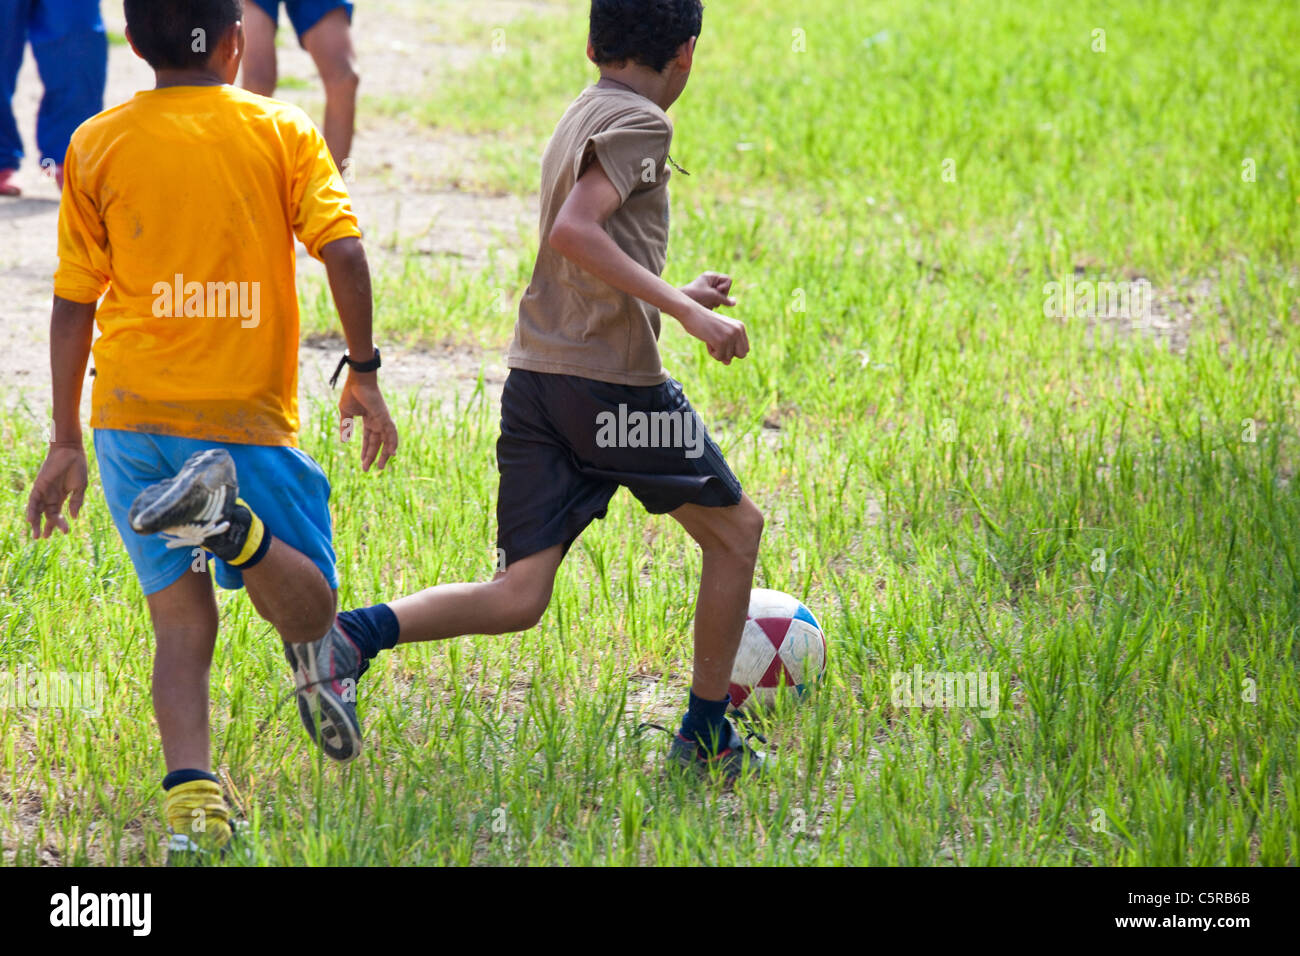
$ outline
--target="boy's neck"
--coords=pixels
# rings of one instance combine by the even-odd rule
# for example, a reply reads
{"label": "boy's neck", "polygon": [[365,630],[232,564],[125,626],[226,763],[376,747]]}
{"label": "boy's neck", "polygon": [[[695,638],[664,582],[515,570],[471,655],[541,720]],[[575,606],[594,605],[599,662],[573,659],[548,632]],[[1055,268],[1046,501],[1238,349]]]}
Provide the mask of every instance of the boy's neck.
{"label": "boy's neck", "polygon": [[164,69],[155,71],[156,82],[155,89],[188,86],[216,86],[225,85],[225,81],[219,76],[214,73],[203,70],[180,70]]}
{"label": "boy's neck", "polygon": [[667,101],[668,80],[665,76],[639,64],[630,63],[622,67],[599,67],[601,78],[596,85],[601,88],[626,89],[645,97],[666,111],[672,104]]}

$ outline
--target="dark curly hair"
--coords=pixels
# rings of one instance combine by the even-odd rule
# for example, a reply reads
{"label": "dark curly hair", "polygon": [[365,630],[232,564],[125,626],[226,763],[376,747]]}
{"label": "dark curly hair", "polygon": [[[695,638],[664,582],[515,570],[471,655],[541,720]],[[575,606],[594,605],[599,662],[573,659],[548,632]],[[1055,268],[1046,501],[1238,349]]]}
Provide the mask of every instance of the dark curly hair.
{"label": "dark curly hair", "polygon": [[125,0],[124,8],[126,23],[137,50],[153,69],[195,69],[203,67],[225,31],[243,17],[243,0]]}
{"label": "dark curly hair", "polygon": [[618,64],[633,61],[661,73],[684,42],[700,35],[703,13],[702,0],[592,0],[590,19],[590,39],[597,65]]}

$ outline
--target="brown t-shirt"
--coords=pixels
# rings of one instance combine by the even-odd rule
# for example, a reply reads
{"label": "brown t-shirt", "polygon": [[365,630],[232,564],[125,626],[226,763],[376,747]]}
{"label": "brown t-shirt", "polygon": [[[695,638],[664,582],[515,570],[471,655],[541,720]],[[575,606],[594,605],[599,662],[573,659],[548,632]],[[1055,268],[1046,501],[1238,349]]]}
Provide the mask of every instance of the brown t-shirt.
{"label": "brown t-shirt", "polygon": [[546,241],[560,210],[576,182],[596,157],[623,200],[621,207],[605,222],[606,231],[631,258],[659,276],[665,266],[669,221],[668,172],[666,163],[673,131],[670,119],[656,104],[634,92],[590,86],[567,108],[542,158],[539,253],[530,284],[521,301],[515,334],[506,359],[509,367],[547,373],[568,374],[612,383],[641,386],[661,384],[668,378],[659,355],[660,312],[656,308],[613,287],[564,258]]}

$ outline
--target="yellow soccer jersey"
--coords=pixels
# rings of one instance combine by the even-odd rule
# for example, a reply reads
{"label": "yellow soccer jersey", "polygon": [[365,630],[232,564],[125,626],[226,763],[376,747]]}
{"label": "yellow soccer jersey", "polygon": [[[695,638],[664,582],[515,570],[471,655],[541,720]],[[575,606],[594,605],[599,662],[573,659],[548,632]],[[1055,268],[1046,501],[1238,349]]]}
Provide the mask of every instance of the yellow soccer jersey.
{"label": "yellow soccer jersey", "polygon": [[360,235],[346,188],[321,136],[301,109],[229,86],[186,86],[147,91],[87,121],[74,133],[66,160],[54,294],[81,304],[98,301],[91,427],[152,432],[217,441],[265,445],[296,445],[299,422],[297,392],[299,328],[294,235],[317,257],[328,242]]}

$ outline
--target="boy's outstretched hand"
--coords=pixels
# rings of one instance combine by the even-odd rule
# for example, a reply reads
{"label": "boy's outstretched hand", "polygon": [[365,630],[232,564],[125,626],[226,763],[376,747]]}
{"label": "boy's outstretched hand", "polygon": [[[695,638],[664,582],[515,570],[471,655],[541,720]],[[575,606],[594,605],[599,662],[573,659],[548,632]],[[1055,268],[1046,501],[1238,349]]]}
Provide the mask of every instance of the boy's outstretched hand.
{"label": "boy's outstretched hand", "polygon": [[705,343],[711,356],[724,364],[729,365],[733,358],[745,358],[750,350],[744,323],[701,307],[678,321],[689,334]]}
{"label": "boy's outstretched hand", "polygon": [[742,322],[721,315],[711,310],[720,306],[734,306],[737,302],[729,296],[732,284],[730,276],[713,272],[706,272],[680,290],[700,307],[678,320],[688,333],[704,342],[713,358],[729,366],[733,358],[745,358],[749,351],[749,344],[745,327]]}
{"label": "boy's outstretched hand", "polygon": [[368,471],[378,458],[378,469],[382,471],[398,448],[398,432],[379,387],[374,373],[359,374],[349,371],[339,404],[341,419],[341,436],[345,442],[351,439],[356,418],[361,416],[363,425],[362,450],[362,471]]}
{"label": "boy's outstretched hand", "polygon": [[84,449],[80,447],[51,446],[35,481],[27,503],[26,518],[35,538],[49,538],[57,528],[67,534],[70,526],[61,512],[65,501],[69,502],[69,516],[74,519],[79,515],[88,482],[87,460]]}

